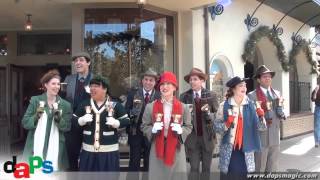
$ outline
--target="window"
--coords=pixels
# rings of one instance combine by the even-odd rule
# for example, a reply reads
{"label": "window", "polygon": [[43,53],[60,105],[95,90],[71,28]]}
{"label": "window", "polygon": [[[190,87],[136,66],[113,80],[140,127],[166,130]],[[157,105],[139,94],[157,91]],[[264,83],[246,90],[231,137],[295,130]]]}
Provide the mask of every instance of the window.
{"label": "window", "polygon": [[219,63],[218,61],[213,61],[210,68],[210,90],[214,91],[216,93],[218,100],[218,102],[222,102],[224,99],[224,91],[225,93],[224,87],[224,83],[225,83],[223,78],[224,74],[223,69]]}
{"label": "window", "polygon": [[8,43],[7,35],[0,35],[0,56],[7,56],[7,41]]}
{"label": "window", "polygon": [[108,77],[111,83],[111,95],[118,97],[127,93],[126,91],[132,87],[137,86],[140,81],[141,74],[149,68],[151,68],[160,73],[164,70],[173,70],[174,49],[173,42],[174,37],[173,32],[173,17],[146,10],[140,11],[140,9],[134,8],[119,8],[113,9],[86,9],[85,12],[84,48],[94,57],[92,69],[96,72],[101,72],[104,76]]}
{"label": "window", "polygon": [[61,33],[57,34],[19,34],[18,37],[18,55],[57,55],[70,54],[71,50],[71,33]]}

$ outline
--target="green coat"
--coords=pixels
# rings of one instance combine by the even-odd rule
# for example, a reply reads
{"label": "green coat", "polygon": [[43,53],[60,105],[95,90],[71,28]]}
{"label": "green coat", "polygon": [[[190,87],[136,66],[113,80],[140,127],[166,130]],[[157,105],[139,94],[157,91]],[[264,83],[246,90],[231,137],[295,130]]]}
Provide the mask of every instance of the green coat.
{"label": "green coat", "polygon": [[[53,114],[49,110],[47,102],[47,96],[45,92],[41,95],[37,96],[33,96],[30,101],[30,103],[26,111],[22,120],[22,125],[27,131],[28,129],[28,134],[23,154],[23,159],[28,161],[29,157],[33,156],[33,150],[34,136],[37,124],[35,124],[36,116],[36,110],[39,105],[39,101],[43,101],[46,103],[45,108],[48,118],[46,129],[46,134],[44,148],[43,153],[45,158],[46,157],[51,127],[53,118]],[[68,159],[65,147],[65,141],[64,132],[69,131],[71,127],[71,107],[70,103],[61,98],[62,97],[57,96],[58,108],[62,110],[62,114],[61,119],[57,125],[59,132],[59,147],[58,164],[59,170],[63,170],[69,167]]]}

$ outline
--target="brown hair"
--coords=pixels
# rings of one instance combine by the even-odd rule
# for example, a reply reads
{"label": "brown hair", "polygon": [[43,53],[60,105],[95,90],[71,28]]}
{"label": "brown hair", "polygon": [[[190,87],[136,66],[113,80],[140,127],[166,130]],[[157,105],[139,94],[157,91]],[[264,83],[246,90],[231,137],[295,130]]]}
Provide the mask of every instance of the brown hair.
{"label": "brown hair", "polygon": [[51,79],[56,78],[60,80],[61,80],[60,74],[57,69],[52,69],[54,70],[50,70],[45,74],[41,77],[40,82],[43,86],[44,84],[49,82]]}
{"label": "brown hair", "polygon": [[225,96],[226,98],[227,99],[234,96],[233,89],[234,88],[229,88],[227,91]]}

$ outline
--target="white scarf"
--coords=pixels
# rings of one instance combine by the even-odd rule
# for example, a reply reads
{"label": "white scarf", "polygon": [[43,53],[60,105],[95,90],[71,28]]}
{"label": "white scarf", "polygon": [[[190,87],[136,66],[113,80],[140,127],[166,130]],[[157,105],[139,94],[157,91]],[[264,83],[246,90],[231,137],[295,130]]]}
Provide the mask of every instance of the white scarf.
{"label": "white scarf", "polygon": [[[40,156],[43,160],[43,150],[45,142],[46,129],[48,116],[45,110],[44,112],[38,121],[34,136],[34,143],[33,148],[34,152],[34,156]],[[46,160],[51,161],[53,166],[53,168],[56,172],[58,169],[58,165],[59,145],[59,131],[57,126],[55,124],[53,119],[52,122],[50,133],[49,142],[48,147]]]}

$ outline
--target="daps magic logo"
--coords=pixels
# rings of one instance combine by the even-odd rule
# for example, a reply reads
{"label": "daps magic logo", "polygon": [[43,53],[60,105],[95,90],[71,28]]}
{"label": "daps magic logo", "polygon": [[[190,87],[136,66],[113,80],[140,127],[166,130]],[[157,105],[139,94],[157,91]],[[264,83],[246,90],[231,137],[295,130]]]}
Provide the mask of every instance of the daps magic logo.
{"label": "daps magic logo", "polygon": [[17,163],[17,159],[16,156],[12,156],[12,161],[6,161],[3,166],[3,169],[5,173],[13,173],[13,176],[16,178],[30,178],[30,174],[34,174],[35,172],[40,173],[48,174],[53,172],[53,166],[51,161],[44,160],[40,157],[39,156],[35,156],[29,157],[29,159],[28,163],[26,162],[21,162]]}

